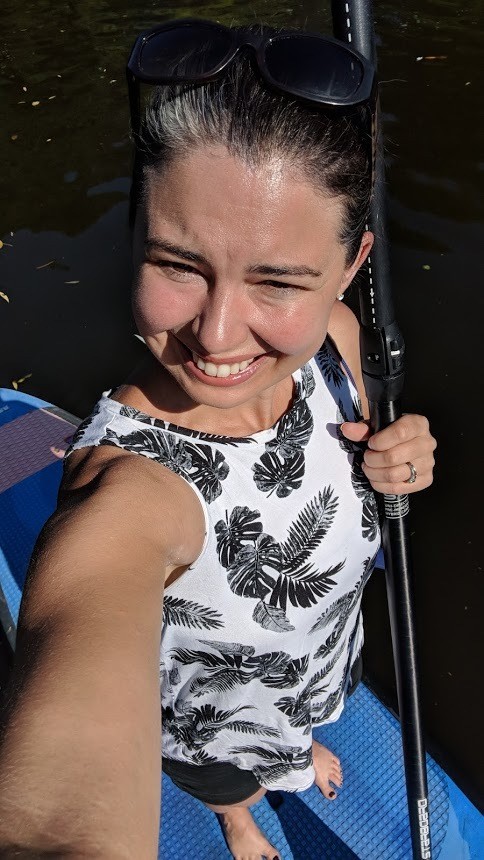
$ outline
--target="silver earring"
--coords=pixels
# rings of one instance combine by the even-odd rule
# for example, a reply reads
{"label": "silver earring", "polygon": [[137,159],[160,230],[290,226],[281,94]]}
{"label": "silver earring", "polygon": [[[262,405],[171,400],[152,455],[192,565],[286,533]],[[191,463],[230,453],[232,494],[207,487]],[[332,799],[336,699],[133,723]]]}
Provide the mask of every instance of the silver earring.
{"label": "silver earring", "polygon": [[337,295],[337,299],[340,301],[342,301],[344,298],[344,293],[341,293]]}

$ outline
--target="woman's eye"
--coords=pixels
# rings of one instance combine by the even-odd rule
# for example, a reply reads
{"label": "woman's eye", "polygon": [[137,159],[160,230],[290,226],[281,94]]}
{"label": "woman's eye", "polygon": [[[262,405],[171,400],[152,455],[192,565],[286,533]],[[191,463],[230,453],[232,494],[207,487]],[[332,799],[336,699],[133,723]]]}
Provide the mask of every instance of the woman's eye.
{"label": "woman's eye", "polygon": [[190,265],[174,261],[158,261],[157,265],[161,269],[168,275],[180,276],[193,275],[193,274],[197,275],[200,273]]}
{"label": "woman's eye", "polygon": [[274,281],[265,281],[263,285],[267,285],[270,288],[272,292],[280,294],[281,296],[296,292],[298,288],[296,286],[282,282]]}

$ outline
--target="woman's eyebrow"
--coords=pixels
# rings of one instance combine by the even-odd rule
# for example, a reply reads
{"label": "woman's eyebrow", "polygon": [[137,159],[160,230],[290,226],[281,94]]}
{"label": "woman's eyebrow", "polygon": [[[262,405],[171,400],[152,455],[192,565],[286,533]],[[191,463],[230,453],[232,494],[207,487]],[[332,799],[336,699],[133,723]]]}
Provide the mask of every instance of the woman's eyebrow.
{"label": "woman's eyebrow", "polygon": [[[323,273],[305,265],[295,266],[281,266],[262,264],[256,264],[248,267],[248,273],[269,276],[293,276],[297,277],[304,276],[321,277]],[[195,263],[201,264],[209,266],[208,260],[201,255],[189,249],[179,246],[160,238],[148,238],[144,243],[146,250],[156,249],[167,252]]]}
{"label": "woman's eyebrow", "polygon": [[269,265],[257,264],[250,267],[248,271],[249,273],[254,274],[278,276],[302,276],[309,275],[315,277],[321,277],[323,273],[305,265],[295,266],[275,266]]}
{"label": "woman's eyebrow", "polygon": [[197,253],[159,238],[150,238],[144,241],[145,249],[148,251],[155,249],[167,252],[199,264],[209,265],[208,261],[200,254]]}

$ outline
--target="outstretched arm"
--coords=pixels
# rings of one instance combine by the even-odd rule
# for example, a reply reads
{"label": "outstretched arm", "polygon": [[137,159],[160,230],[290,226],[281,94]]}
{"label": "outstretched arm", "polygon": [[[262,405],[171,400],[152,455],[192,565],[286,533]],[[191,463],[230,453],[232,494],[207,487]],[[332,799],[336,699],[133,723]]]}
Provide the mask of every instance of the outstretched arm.
{"label": "outstretched arm", "polygon": [[[160,493],[149,470],[158,465],[131,456],[111,462],[91,480],[66,495],[64,501],[46,525],[35,548],[22,603],[13,680],[9,692],[0,749],[0,856],[30,858],[57,856],[151,860],[157,856],[161,781],[161,727],[159,677],[159,655],[165,568],[168,552],[151,512]],[[167,510],[167,524],[177,533]]]}

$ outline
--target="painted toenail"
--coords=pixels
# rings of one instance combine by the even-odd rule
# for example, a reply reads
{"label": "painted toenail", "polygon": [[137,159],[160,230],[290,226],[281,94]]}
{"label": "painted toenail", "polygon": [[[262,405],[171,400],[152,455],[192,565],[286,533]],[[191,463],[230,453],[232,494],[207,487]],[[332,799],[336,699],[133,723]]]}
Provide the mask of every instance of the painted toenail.
{"label": "painted toenail", "polygon": [[335,793],[336,792],[332,791],[329,794],[330,799],[335,797]]}

